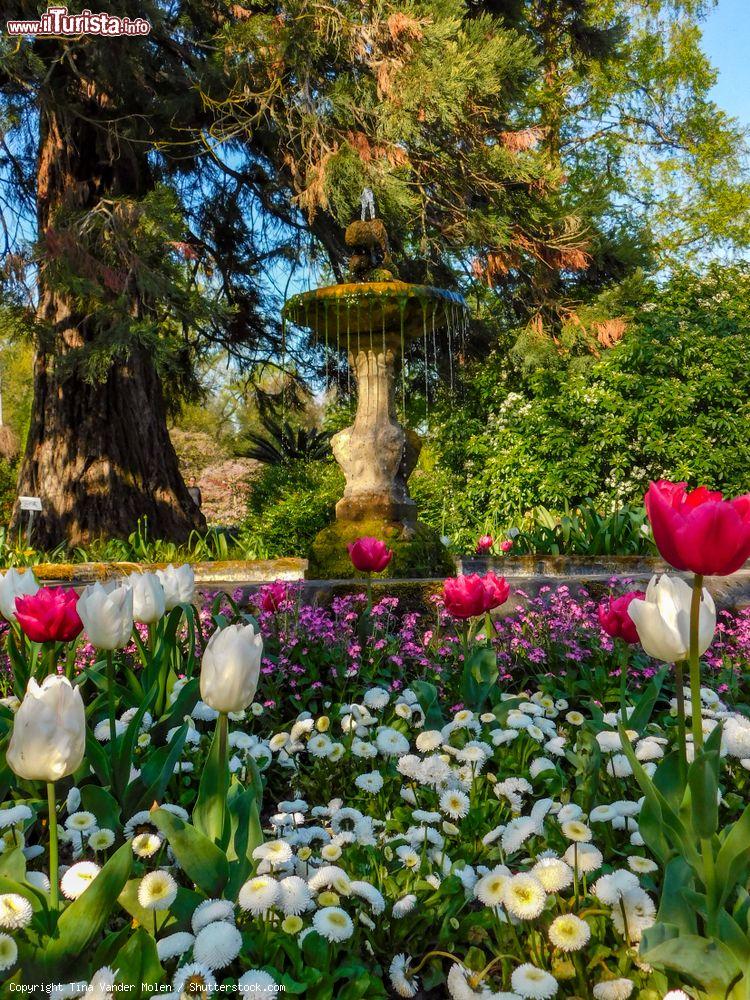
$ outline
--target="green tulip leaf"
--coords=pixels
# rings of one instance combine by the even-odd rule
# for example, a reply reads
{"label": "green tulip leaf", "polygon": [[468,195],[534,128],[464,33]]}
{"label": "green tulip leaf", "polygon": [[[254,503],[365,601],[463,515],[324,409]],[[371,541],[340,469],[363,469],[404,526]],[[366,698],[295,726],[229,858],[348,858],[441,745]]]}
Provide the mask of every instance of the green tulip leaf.
{"label": "green tulip leaf", "polygon": [[142,809],[147,809],[154,803],[162,799],[183,749],[189,725],[185,722],[175,734],[167,747],[161,747],[150,755],[141,768],[140,777],[129,785],[125,794],[125,807],[127,812],[131,814]]}
{"label": "green tulip leaf", "polygon": [[198,888],[210,897],[219,897],[229,878],[229,864],[225,853],[211,840],[195,827],[188,824],[174,814],[162,809],[156,809],[151,814],[151,820],[167,839],[181,867]]}
{"label": "green tulip leaf", "polygon": [[226,800],[231,822],[231,838],[228,852],[231,874],[227,892],[230,897],[234,898],[242,884],[246,881],[253,867],[252,853],[264,840],[260,821],[257,797],[253,787],[245,788],[234,778]]}
{"label": "green tulip leaf", "polygon": [[703,752],[698,754],[688,770],[688,779],[691,795],[691,820],[693,829],[698,837],[703,840],[710,839],[717,832],[719,819],[718,812],[718,781],[719,755],[717,751]]}
{"label": "green tulip leaf", "polygon": [[117,801],[106,789],[97,785],[89,784],[80,787],[82,807],[95,815],[100,828],[107,828],[117,832],[121,824],[120,817],[120,807]]}
{"label": "green tulip leaf", "polygon": [[425,716],[425,729],[441,729],[444,724],[439,702],[438,691],[435,685],[423,680],[415,680],[410,683],[410,687],[414,692]]}
{"label": "green tulip leaf", "polygon": [[716,859],[716,883],[719,888],[719,894],[718,905],[722,905],[728,899],[738,882],[745,883],[748,863],[750,863],[750,805],[748,805],[738,820],[733,824],[724,838]]}
{"label": "green tulip leaf", "polygon": [[192,816],[195,827],[211,840],[226,847],[229,843],[230,823],[226,802],[230,785],[230,774],[226,759],[222,757],[220,743],[220,728],[217,724],[209,753],[206,759],[200,781],[197,797]]}
{"label": "green tulip leaf", "polygon": [[50,940],[44,962],[57,968],[74,969],[75,961],[97,938],[107,923],[117,900],[127,881],[131,871],[133,854],[130,843],[125,843],[113,855],[82,894],[62,911],[58,920],[57,935]]}
{"label": "green tulip leaf", "polygon": [[[153,993],[151,986],[165,982],[165,974],[158,957],[155,940],[141,927],[135,931],[116,957],[114,966],[117,970],[116,985],[129,988],[122,991],[122,995],[137,1000],[145,995],[150,997]],[[115,993],[121,992],[116,987]]]}
{"label": "green tulip leaf", "polygon": [[721,941],[703,938],[696,935],[679,935],[646,950],[641,948],[640,958],[653,966],[661,966],[697,981],[712,997],[724,997],[728,988],[736,978],[740,969],[731,951]]}

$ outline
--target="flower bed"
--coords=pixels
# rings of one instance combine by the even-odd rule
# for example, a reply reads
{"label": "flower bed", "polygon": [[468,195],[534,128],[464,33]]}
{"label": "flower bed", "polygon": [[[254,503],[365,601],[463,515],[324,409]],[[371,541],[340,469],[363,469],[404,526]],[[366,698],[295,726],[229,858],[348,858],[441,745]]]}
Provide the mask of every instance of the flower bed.
{"label": "flower bed", "polygon": [[400,613],[394,597],[373,602],[370,586],[323,609],[302,604],[293,584],[264,587],[250,609],[221,594],[196,608],[190,571],[169,569],[75,595],[62,590],[38,590],[30,573],[0,577],[0,610],[6,618],[7,691],[0,707],[3,800],[0,811],[0,972],[7,990],[55,985],[54,996],[103,996],[127,987],[129,996],[182,998],[216,990],[341,1000],[371,997],[625,999],[744,998],[750,864],[750,726],[743,703],[750,639],[749,612],[716,616],[699,574],[693,587],[668,576],[625,598],[621,581],[602,605],[562,587],[528,599],[511,617],[494,619],[491,612],[508,598],[508,586],[492,574],[448,581],[431,614]]}

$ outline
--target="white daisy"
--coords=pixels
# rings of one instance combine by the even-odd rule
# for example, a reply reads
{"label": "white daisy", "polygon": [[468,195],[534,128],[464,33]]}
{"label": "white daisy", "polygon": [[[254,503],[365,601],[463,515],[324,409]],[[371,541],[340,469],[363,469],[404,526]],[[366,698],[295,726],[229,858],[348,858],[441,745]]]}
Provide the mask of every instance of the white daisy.
{"label": "white daisy", "polygon": [[209,994],[218,986],[209,966],[198,962],[193,962],[179,968],[173,980],[173,989],[178,998],[184,994],[188,997],[201,997]]}
{"label": "white daisy", "polygon": [[539,860],[530,871],[539,880],[547,893],[556,893],[570,886],[574,879],[574,873],[568,864],[561,859],[553,857],[546,857]]}
{"label": "white daisy", "polygon": [[515,969],[511,977],[511,986],[513,991],[523,998],[530,1000],[547,1000],[556,995],[558,988],[558,982],[552,975],[530,963],[525,963]]}
{"label": "white daisy", "polygon": [[234,921],[234,905],[230,900],[216,899],[208,899],[200,903],[193,912],[191,922],[193,933],[197,934],[200,929],[210,923],[216,921]]}
{"label": "white daisy", "polygon": [[361,790],[372,794],[376,794],[382,789],[384,782],[383,776],[377,770],[357,776],[355,780],[355,785]]}
{"label": "white daisy", "polygon": [[412,960],[403,953],[394,956],[389,969],[389,973],[391,984],[398,996],[408,998],[414,997],[417,993],[419,989],[419,982],[417,978],[409,975],[409,967]]}
{"label": "white daisy", "polygon": [[278,884],[279,891],[278,906],[285,915],[299,915],[309,908],[313,896],[306,881],[298,876],[292,875],[281,880]]}
{"label": "white daisy", "polygon": [[384,727],[378,731],[376,738],[376,745],[381,754],[399,756],[409,753],[409,742],[404,735],[392,728]]}
{"label": "white daisy", "polygon": [[21,929],[27,927],[33,918],[33,909],[30,902],[24,896],[14,893],[2,893],[0,897],[0,928],[7,929]]}
{"label": "white daisy", "polygon": [[319,910],[314,914],[312,922],[314,928],[322,937],[331,942],[340,942],[346,940],[352,936],[354,929],[351,919],[344,910],[336,906],[329,906]]}
{"label": "white daisy", "polygon": [[91,834],[88,839],[88,845],[92,850],[97,851],[107,850],[115,842],[115,835],[113,831],[105,828],[96,831]]}
{"label": "white daisy", "polygon": [[141,906],[149,910],[161,911],[169,909],[176,897],[178,888],[176,881],[169,872],[162,870],[155,870],[148,873],[142,878],[138,887],[138,901]]}
{"label": "white daisy", "polygon": [[487,906],[496,907],[502,905],[504,890],[510,876],[510,871],[504,866],[500,866],[477,880],[473,889],[475,897]]}
{"label": "white daisy", "polygon": [[506,908],[511,915],[523,920],[532,920],[539,916],[543,910],[546,900],[546,895],[543,885],[534,875],[520,873],[509,878],[503,889],[503,901]]}
{"label": "white daisy", "polygon": [[454,819],[463,819],[468,815],[470,804],[469,797],[463,792],[456,790],[446,790],[441,796],[439,801],[440,809],[449,816]]}
{"label": "white daisy", "polygon": [[392,909],[392,914],[395,919],[401,919],[412,911],[417,901],[416,895],[412,894],[407,894],[394,903]]}
{"label": "white daisy", "polygon": [[592,893],[603,902],[610,905],[616,904],[628,893],[640,887],[637,876],[631,872],[624,869],[618,869],[611,873],[602,876],[593,884]]}
{"label": "white daisy", "polygon": [[61,881],[61,889],[66,898],[73,900],[78,898],[88,887],[93,880],[99,873],[100,868],[96,863],[83,861],[72,865],[63,875]]}
{"label": "white daisy", "polygon": [[256,916],[264,915],[274,906],[279,899],[280,895],[279,883],[269,875],[261,875],[250,879],[244,883],[239,892],[238,903],[241,909]]}
{"label": "white daisy", "polygon": [[224,921],[213,921],[202,928],[196,936],[193,946],[193,956],[197,962],[202,963],[212,970],[222,969],[231,964],[239,955],[242,945],[242,936],[239,930],[234,924]]}
{"label": "white daisy", "polygon": [[158,940],[156,944],[158,956],[161,962],[184,955],[192,946],[195,939],[193,934],[186,932],[177,932]]}
{"label": "white daisy", "polygon": [[591,935],[590,925],[572,913],[559,916],[552,921],[548,932],[551,943],[556,947],[565,952],[581,950],[588,942]]}
{"label": "white daisy", "polygon": [[16,943],[12,937],[5,933],[0,933],[0,972],[3,972],[11,968],[17,960],[18,954],[18,949]]}
{"label": "white daisy", "polygon": [[241,976],[237,983],[238,993],[249,996],[250,1000],[257,997],[278,997],[278,985],[270,974],[262,970],[252,969]]}

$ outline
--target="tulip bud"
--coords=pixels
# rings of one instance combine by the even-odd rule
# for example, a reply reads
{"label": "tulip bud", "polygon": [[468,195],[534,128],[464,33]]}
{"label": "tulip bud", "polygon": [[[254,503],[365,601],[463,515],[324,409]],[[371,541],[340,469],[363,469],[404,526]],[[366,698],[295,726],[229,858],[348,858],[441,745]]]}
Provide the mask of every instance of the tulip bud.
{"label": "tulip bud", "polygon": [[200,678],[200,698],[215,711],[226,713],[243,711],[253,699],[257,687],[263,648],[262,638],[254,632],[253,626],[233,625],[217,631],[212,635],[203,654]]}
{"label": "tulip bud", "polygon": [[[628,613],[635,625],[641,645],[647,654],[664,662],[672,663],[688,659],[690,643],[690,613],[692,594],[691,588],[682,578],[665,575],[660,578],[653,576],[648,586],[644,600],[633,599],[628,606]],[[713,638],[716,625],[716,609],[710,593],[704,587],[700,605],[698,647],[698,655],[702,655],[708,648]]]}
{"label": "tulip bud", "polygon": [[11,568],[4,574],[0,573],[0,613],[8,621],[16,621],[16,609],[15,602],[17,597],[34,595],[39,589],[39,585],[32,571],[28,570],[19,573],[15,568]]}
{"label": "tulip bud", "polygon": [[103,650],[112,650],[122,648],[128,644],[133,630],[133,590],[128,586],[111,583],[107,585],[96,584],[86,587],[78,601],[77,609],[89,639],[94,646]]}
{"label": "tulip bud", "polygon": [[126,578],[127,584],[132,588],[133,596],[133,615],[135,620],[144,624],[154,624],[165,614],[165,592],[159,579],[152,573],[133,573]]}
{"label": "tulip bud", "polygon": [[156,575],[164,590],[166,611],[170,611],[180,604],[189,604],[193,602],[195,586],[195,579],[192,567],[187,564],[177,567],[170,564],[163,570],[157,570]]}
{"label": "tulip bud", "polygon": [[83,759],[86,735],[84,707],[79,688],[73,687],[67,678],[59,675],[48,675],[40,686],[33,678],[29,682],[25,696],[15,716],[13,729],[6,755],[8,764],[19,777],[30,780],[54,782],[71,774],[79,767]]}
{"label": "tulip bud", "polygon": [[358,539],[347,546],[351,561],[355,568],[361,572],[374,573],[382,572],[390,562],[394,553],[380,540],[371,536],[365,536]]}

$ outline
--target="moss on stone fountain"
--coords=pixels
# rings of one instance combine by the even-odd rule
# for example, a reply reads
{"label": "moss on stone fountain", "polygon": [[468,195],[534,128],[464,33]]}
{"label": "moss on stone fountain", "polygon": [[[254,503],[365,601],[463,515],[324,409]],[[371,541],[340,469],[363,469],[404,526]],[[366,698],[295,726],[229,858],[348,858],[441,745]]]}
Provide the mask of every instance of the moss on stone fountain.
{"label": "moss on stone fountain", "polygon": [[308,579],[347,579],[357,575],[348,556],[347,545],[360,537],[371,536],[379,538],[394,551],[394,556],[386,570],[380,576],[387,578],[417,578],[450,575],[455,571],[454,563],[437,533],[431,528],[419,522],[413,529],[375,517],[358,521],[336,520],[317,535],[309,554]]}

